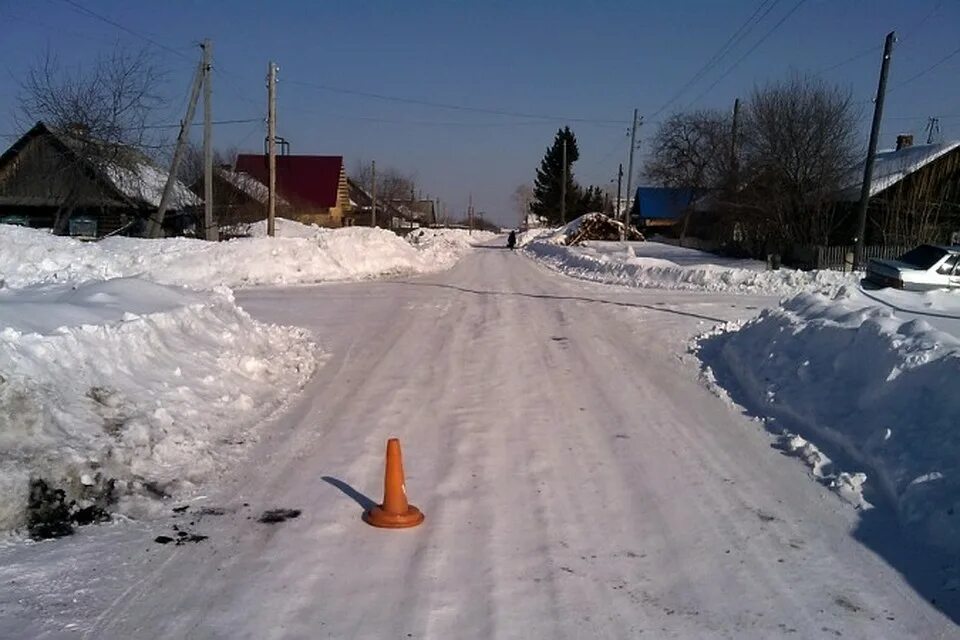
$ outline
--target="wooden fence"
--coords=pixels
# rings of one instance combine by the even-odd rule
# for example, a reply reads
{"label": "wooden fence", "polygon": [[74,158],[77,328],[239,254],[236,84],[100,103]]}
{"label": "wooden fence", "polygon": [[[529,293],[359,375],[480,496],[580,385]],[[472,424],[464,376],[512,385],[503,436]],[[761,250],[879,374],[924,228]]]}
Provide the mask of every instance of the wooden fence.
{"label": "wooden fence", "polygon": [[[852,244],[847,246],[809,246],[793,248],[789,253],[788,262],[793,266],[810,269],[826,269],[848,271],[852,270],[855,248]],[[888,245],[864,246],[864,257],[865,261],[872,258],[885,259],[895,258],[908,251],[911,247]]]}

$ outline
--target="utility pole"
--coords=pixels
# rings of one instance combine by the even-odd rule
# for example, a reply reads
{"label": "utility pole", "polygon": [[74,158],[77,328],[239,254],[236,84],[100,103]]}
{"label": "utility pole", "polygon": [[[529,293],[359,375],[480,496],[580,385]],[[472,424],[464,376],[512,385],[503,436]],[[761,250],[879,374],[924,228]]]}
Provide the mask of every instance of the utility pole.
{"label": "utility pole", "polygon": [[467,213],[469,230],[467,235],[472,235],[473,227],[473,213],[472,196],[471,192],[468,197],[468,208]]}
{"label": "utility pole", "polygon": [[889,32],[885,39],[884,49],[873,119],[864,168],[864,176],[860,196],[857,235],[853,269],[857,270],[863,267],[864,249],[867,215],[876,149],[878,142],[890,60],[895,39],[895,32]]}
{"label": "utility pole", "polygon": [[566,225],[566,197],[567,175],[568,168],[567,163],[567,142],[566,137],[564,137],[562,150],[563,176],[561,187],[561,224]]}
{"label": "utility pole", "polygon": [[271,237],[275,236],[276,192],[276,82],[277,66],[271,61],[268,68],[268,77],[267,81],[268,89],[268,203],[267,234]]}
{"label": "utility pole", "polygon": [[204,57],[204,119],[203,142],[204,166],[204,237],[209,241],[219,241],[219,228],[214,224],[213,209],[213,162],[212,139],[212,44],[209,39],[205,39],[202,45]]}
{"label": "utility pole", "polygon": [[181,124],[170,169],[157,211],[153,215],[147,223],[146,234],[148,238],[161,238],[163,234],[163,224],[166,212],[170,205],[174,185],[177,181],[177,171],[180,163],[190,127],[193,120],[204,76],[204,61],[200,60],[195,75],[185,117]]}
{"label": "utility pole", "polygon": [[620,219],[621,211],[621,192],[623,172],[623,167],[621,162],[618,167],[617,186],[617,199],[616,204],[615,219],[618,220]]}
{"label": "utility pole", "polygon": [[376,172],[375,161],[371,161],[371,227],[376,227]]}
{"label": "utility pole", "polygon": [[738,185],[737,146],[737,139],[739,128],[740,100],[735,98],[732,122],[731,137],[730,160],[730,166],[733,191],[736,192]]}
{"label": "utility pole", "polygon": [[[630,149],[628,165],[627,184],[627,191],[626,195],[628,204],[630,202],[630,198],[632,191],[633,165],[634,161],[634,154],[636,146],[636,132],[638,125],[638,110],[634,108],[630,142]],[[624,226],[622,230],[622,240],[626,240],[627,236],[627,229],[629,225],[630,213],[629,205],[623,213],[623,218]]]}

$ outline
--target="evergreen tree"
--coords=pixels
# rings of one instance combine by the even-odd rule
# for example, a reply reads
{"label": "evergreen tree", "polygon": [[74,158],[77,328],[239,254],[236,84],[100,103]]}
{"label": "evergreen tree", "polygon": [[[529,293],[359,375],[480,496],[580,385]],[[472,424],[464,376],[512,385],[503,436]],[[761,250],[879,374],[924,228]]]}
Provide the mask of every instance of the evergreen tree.
{"label": "evergreen tree", "polygon": [[551,225],[561,224],[561,195],[564,171],[563,162],[563,144],[566,140],[567,179],[566,192],[566,221],[573,219],[577,214],[579,201],[581,196],[579,188],[574,181],[570,167],[580,156],[575,136],[568,126],[557,131],[552,147],[548,148],[537,172],[534,189],[534,199],[530,206],[530,212],[546,218]]}
{"label": "evergreen tree", "polygon": [[577,206],[575,216],[578,216],[594,212],[605,212],[605,206],[606,202],[603,191],[600,187],[591,186],[581,192]]}

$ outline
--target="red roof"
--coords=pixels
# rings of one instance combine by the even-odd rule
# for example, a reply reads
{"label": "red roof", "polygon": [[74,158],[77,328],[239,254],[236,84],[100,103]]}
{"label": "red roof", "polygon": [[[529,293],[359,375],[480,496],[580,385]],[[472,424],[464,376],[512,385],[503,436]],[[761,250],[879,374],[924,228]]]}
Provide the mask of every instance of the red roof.
{"label": "red roof", "polygon": [[[282,197],[296,204],[328,208],[336,206],[339,185],[343,164],[343,156],[282,155],[277,157],[277,190]],[[236,170],[247,173],[266,185],[269,179],[266,155],[242,154],[237,157]]]}

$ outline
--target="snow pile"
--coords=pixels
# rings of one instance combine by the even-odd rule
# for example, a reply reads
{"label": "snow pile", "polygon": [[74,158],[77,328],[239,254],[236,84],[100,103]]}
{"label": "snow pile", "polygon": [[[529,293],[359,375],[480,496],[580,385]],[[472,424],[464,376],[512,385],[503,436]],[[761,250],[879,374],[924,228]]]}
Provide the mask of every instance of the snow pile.
{"label": "snow pile", "polygon": [[[275,237],[286,238],[314,238],[323,233],[324,229],[314,224],[306,224],[296,221],[283,218],[275,218]],[[264,238],[268,237],[266,219],[257,222],[232,225],[224,230],[231,235]]]}
{"label": "snow pile", "polygon": [[254,321],[236,305],[229,290],[198,292],[155,284],[142,279],[132,278],[73,285],[44,285],[0,292],[0,530],[25,525],[30,480],[42,480],[82,506],[96,502],[127,514],[144,514],[163,496],[182,494],[216,474],[250,435],[245,432],[271,414],[308,380],[316,365],[316,351],[307,334],[300,329],[272,326]]}
{"label": "snow pile", "polygon": [[[702,338],[699,347],[700,357],[718,383],[730,392],[730,396],[755,414],[774,418],[838,453],[867,472],[869,488],[896,508],[904,523],[927,540],[952,550],[960,550],[960,432],[957,421],[960,414],[960,340],[938,331],[921,320],[902,321],[889,309],[864,304],[862,298],[843,290],[833,298],[815,294],[801,294],[734,330]],[[835,476],[842,489],[856,494],[865,479],[855,474]]]}
{"label": "snow pile", "polygon": [[572,277],[603,283],[647,288],[722,291],[750,294],[789,295],[805,291],[833,292],[856,281],[853,275],[833,271],[765,270],[764,264],[749,260],[733,260],[693,250],[652,242],[623,244],[619,243],[591,242],[586,245],[571,247],[556,243],[557,234],[525,234],[522,245],[525,252],[547,266]]}
{"label": "snow pile", "polygon": [[20,287],[37,283],[67,282],[134,276],[165,284],[180,284],[204,288],[222,285],[289,284],[361,279],[396,274],[426,273],[447,268],[468,249],[468,244],[450,240],[459,236],[448,233],[442,234],[419,249],[390,231],[374,228],[321,229],[289,221],[278,221],[279,237],[240,238],[218,243],[185,238],[154,240],[119,237],[109,238],[97,243],[83,243],[70,238],[55,236],[43,231],[0,224],[0,278],[7,286]]}
{"label": "snow pile", "polygon": [[413,231],[406,237],[407,241],[417,248],[428,262],[443,267],[450,267],[454,264],[476,245],[492,241],[499,236],[495,233],[484,231],[477,231],[471,232],[461,229],[435,229],[421,228]]}

